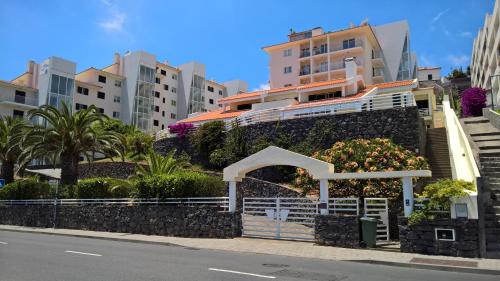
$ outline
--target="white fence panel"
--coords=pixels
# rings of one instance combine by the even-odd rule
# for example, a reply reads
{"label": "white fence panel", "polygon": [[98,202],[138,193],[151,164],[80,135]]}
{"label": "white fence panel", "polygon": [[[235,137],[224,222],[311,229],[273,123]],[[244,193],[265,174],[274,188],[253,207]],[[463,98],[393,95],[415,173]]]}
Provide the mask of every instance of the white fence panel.
{"label": "white fence panel", "polygon": [[389,236],[389,229],[388,206],[388,198],[364,198],[364,212],[365,216],[374,218],[378,219],[377,232],[377,240],[384,240],[388,241],[390,237]]}

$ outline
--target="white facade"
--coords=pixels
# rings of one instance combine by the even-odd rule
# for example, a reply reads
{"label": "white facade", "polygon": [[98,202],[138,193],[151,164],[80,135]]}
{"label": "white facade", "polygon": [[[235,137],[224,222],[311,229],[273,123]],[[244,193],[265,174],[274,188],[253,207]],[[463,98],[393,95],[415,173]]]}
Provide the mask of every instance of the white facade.
{"label": "white facade", "polygon": [[72,105],[73,110],[81,110],[93,104],[102,112],[110,117],[119,119],[140,129],[147,132],[155,132],[161,130],[192,113],[215,110],[219,108],[218,99],[246,91],[248,86],[244,81],[236,80],[227,82],[229,86],[210,80],[205,80],[205,65],[194,62],[185,64],[179,67],[174,67],[167,64],[158,62],[156,56],[142,51],[128,52],[124,55],[115,54],[113,64],[102,69],[92,68],[76,73],[76,63],[61,58],[51,57],[40,64],[30,61],[26,72],[10,82],[0,81],[0,115],[22,117],[26,116],[28,111],[40,105],[46,104],[59,105],[62,100]]}
{"label": "white facade", "polygon": [[[500,21],[500,12],[499,1],[496,1],[493,12],[492,14],[486,14],[484,25],[479,31],[477,36],[474,41],[471,59],[471,81],[472,87],[479,87],[488,90],[492,90],[494,98],[494,104],[496,105],[500,104]],[[491,95],[487,95],[488,103],[491,103]]]}
{"label": "white facade", "polygon": [[262,48],[269,54],[270,82],[270,88],[276,88],[303,85],[311,83],[345,78],[345,58],[354,58],[357,65],[357,73],[363,76],[364,81],[368,84],[406,80],[416,78],[416,64],[415,55],[410,52],[409,27],[406,20],[379,26],[371,26],[367,23],[332,32],[325,32],[320,28],[316,28],[302,32],[293,32],[288,35],[290,41]]}
{"label": "white facade", "polygon": [[441,81],[441,67],[418,67],[417,70],[417,77],[419,81]]}

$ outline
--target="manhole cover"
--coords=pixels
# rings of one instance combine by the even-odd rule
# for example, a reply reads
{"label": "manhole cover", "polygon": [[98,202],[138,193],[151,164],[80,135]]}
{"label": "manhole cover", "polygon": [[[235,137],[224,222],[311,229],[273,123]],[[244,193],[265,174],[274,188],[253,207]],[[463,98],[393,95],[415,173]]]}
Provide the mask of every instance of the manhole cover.
{"label": "manhole cover", "polygon": [[266,263],[261,265],[265,267],[276,268],[280,268],[289,267],[289,265],[283,264],[276,264],[270,263]]}

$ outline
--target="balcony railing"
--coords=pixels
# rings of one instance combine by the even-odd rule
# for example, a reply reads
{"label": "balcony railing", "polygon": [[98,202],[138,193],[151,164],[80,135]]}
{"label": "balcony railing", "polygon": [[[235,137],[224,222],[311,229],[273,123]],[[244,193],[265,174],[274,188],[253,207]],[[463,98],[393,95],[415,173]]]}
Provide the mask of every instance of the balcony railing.
{"label": "balcony railing", "polygon": [[310,51],[301,51],[300,54],[300,58],[307,57],[311,56],[310,55]]}
{"label": "balcony railing", "polygon": [[[330,70],[335,70],[344,69],[345,67],[345,61],[335,61],[330,63]],[[355,62],[358,66],[362,66],[364,65],[364,61],[361,59],[357,58],[356,57]]]}
{"label": "balcony railing", "polygon": [[390,109],[414,106],[416,105],[413,93],[409,92],[403,92],[396,94],[383,94],[364,97],[357,100],[341,102],[327,105],[317,105],[311,104],[306,107],[289,108],[285,107],[270,109],[255,111],[250,111],[230,120],[226,121],[226,128],[231,129],[235,122],[240,126],[244,126],[264,122],[276,121],[301,118],[316,116],[335,115],[357,112]]}
{"label": "balcony railing", "polygon": [[17,96],[0,96],[0,102],[10,102],[15,103],[28,105],[33,106],[38,106],[38,99],[36,98],[31,98],[15,95]]}
{"label": "balcony railing", "polygon": [[430,112],[429,108],[419,108],[418,111],[420,117],[425,117],[430,116]]}
{"label": "balcony railing", "polygon": [[316,47],[318,48],[313,48],[313,54],[315,55],[324,54],[328,52],[327,48],[328,49],[327,47],[320,48],[322,47]]}
{"label": "balcony railing", "polygon": [[363,40],[359,39],[355,39],[354,44],[349,45],[345,45],[342,41],[340,44],[334,44],[330,46],[330,52],[345,50],[358,47],[364,47],[364,43]]}
{"label": "balcony railing", "polygon": [[328,65],[322,65],[319,67],[315,68],[314,73],[316,73],[327,72],[328,70]]}
{"label": "balcony railing", "polygon": [[299,76],[308,75],[311,73],[310,69],[302,69],[299,74]]}
{"label": "balcony railing", "polygon": [[373,69],[373,77],[377,77],[384,76],[383,69],[382,69],[377,68]]}

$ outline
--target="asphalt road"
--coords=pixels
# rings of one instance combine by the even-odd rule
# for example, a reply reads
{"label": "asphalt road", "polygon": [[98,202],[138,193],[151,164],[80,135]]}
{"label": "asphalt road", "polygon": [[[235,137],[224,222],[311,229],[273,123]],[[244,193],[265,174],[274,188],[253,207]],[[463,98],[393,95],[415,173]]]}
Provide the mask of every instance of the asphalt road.
{"label": "asphalt road", "polygon": [[82,238],[0,231],[0,280],[16,281],[43,280],[63,280],[67,281],[92,280],[98,281],[139,280],[269,280],[315,280],[319,281],[364,280],[376,281],[403,280],[427,281],[436,280],[442,281],[499,280],[497,276],[396,267],[349,262],[328,261],[315,259],[309,259],[197,249],[175,246],[155,245]]}

